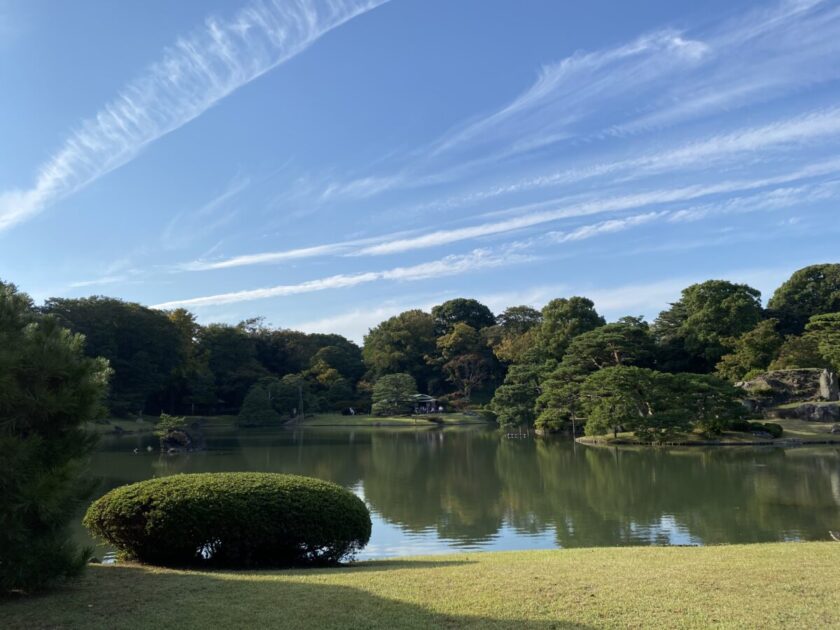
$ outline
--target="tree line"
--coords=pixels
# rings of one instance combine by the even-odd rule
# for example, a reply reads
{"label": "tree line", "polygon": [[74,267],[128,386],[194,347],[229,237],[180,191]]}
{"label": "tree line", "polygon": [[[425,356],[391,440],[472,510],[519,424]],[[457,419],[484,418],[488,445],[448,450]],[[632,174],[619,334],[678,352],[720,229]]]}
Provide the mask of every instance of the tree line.
{"label": "tree line", "polygon": [[758,290],[746,285],[716,279],[686,287],[679,298],[650,323],[633,315],[608,323],[591,300],[579,296],[551,300],[540,310],[525,305],[513,306],[497,315],[476,299],[455,298],[434,307],[431,311],[409,310],[381,322],[366,334],[362,348],[338,334],[311,334],[269,327],[259,318],[231,324],[200,325],[188,310],[161,311],[107,297],[50,298],[37,310],[84,337],[87,356],[106,358],[113,372],[106,402],[112,415],[237,413],[244,408],[252,418],[270,421],[296,413],[301,403],[307,411],[329,411],[352,407],[369,410],[375,384],[387,375],[410,375],[406,388],[433,395],[448,407],[483,406],[494,413],[502,426],[534,426],[546,430],[564,430],[591,419],[590,430],[606,430],[601,417],[626,418],[609,426],[630,426],[629,418],[646,417],[651,426],[672,416],[687,418],[712,433],[719,429],[711,419],[734,410],[732,383],[769,368],[840,367],[840,263],[801,268],[774,292],[765,309]]}

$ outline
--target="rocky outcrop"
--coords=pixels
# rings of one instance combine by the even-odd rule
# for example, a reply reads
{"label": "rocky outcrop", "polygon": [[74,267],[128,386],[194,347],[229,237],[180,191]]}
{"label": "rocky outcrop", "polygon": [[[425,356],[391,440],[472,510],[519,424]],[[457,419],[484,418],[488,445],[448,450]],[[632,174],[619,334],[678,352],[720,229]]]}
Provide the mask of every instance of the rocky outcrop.
{"label": "rocky outcrop", "polygon": [[203,436],[200,431],[195,430],[175,429],[171,429],[164,434],[160,438],[161,451],[169,454],[198,451],[204,449],[204,443]]}
{"label": "rocky outcrop", "polygon": [[778,407],[766,410],[764,414],[766,418],[787,419],[796,419],[813,422],[835,422],[840,420],[840,403],[804,403],[796,406],[786,407]]}
{"label": "rocky outcrop", "polygon": [[840,385],[838,385],[838,378],[837,374],[828,370],[823,370],[820,376],[819,384],[820,392],[820,396],[823,400],[830,401],[836,401],[840,400]]}
{"label": "rocky outcrop", "polygon": [[815,369],[794,369],[792,370],[777,370],[764,373],[750,380],[737,383],[759,407],[766,407],[798,402],[835,401],[840,399],[837,375],[827,370]]}

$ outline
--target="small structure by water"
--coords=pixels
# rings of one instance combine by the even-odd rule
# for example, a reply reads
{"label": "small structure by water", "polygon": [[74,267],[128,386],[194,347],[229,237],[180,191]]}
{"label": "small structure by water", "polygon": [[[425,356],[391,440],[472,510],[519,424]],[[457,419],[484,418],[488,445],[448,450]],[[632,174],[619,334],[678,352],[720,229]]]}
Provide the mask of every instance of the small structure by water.
{"label": "small structure by water", "polygon": [[416,394],[411,397],[411,402],[413,406],[413,412],[416,414],[421,414],[436,413],[440,411],[437,399],[426,394]]}

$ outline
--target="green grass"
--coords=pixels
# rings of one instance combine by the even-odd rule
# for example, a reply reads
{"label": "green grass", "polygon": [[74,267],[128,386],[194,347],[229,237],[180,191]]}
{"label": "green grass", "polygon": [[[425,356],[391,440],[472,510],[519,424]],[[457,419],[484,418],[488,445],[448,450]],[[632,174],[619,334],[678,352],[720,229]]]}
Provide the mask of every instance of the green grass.
{"label": "green grass", "polygon": [[803,402],[795,402],[782,404],[777,406],[777,408],[784,409],[794,409],[804,405],[819,406],[832,406],[840,404],[840,402],[836,401],[817,401]]}
{"label": "green grass", "polygon": [[840,442],[840,434],[831,434],[830,431],[835,424],[831,422],[812,422],[796,419],[774,419],[768,421],[780,424],[784,429],[784,433],[783,437],[787,438],[800,439],[804,441],[811,441],[820,440],[834,442]]}
{"label": "green grass", "polygon": [[[765,421],[779,424],[785,430],[781,438],[774,440],[754,436],[750,433],[728,431],[712,440],[707,439],[698,433],[677,434],[668,444],[693,445],[748,445],[756,443],[764,444],[770,442],[784,444],[786,440],[800,440],[805,443],[840,442],[840,434],[830,434],[833,423],[813,422],[791,419],[773,419]],[[639,444],[637,439],[632,432],[620,432],[616,438],[612,434],[600,436],[586,436],[578,439],[580,443],[606,445]]]}
{"label": "green grass", "polygon": [[[347,416],[336,413],[315,414],[298,424],[304,426],[364,426],[368,427],[375,426],[411,426],[432,427],[438,424],[428,420],[426,416],[395,416],[379,417],[367,415]],[[447,425],[474,424],[483,424],[487,423],[479,416],[471,416],[461,413],[447,413],[445,414],[431,414],[434,418],[439,418]]]}
{"label": "green grass", "polygon": [[[89,423],[85,425],[88,430],[100,434],[114,434],[121,430],[125,433],[151,433],[160,417],[149,415],[142,415],[142,422],[134,418],[116,418],[108,419],[103,422]],[[187,415],[186,419],[188,423],[200,420],[205,428],[226,428],[235,426],[237,416],[231,415],[201,416],[203,415],[191,416]]]}
{"label": "green grass", "polygon": [[92,566],[81,580],[46,595],[0,604],[0,627],[7,628],[269,628],[527,628],[823,628],[840,626],[840,544],[828,542],[682,548],[675,547],[609,548],[467,554],[360,563],[349,568],[254,572],[189,572],[132,566]]}

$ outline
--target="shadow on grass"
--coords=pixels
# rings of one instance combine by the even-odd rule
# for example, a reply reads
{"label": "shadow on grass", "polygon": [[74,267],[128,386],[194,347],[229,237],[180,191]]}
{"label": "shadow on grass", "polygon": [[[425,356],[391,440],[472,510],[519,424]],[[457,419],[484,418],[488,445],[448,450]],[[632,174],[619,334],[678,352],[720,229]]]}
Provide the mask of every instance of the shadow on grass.
{"label": "shadow on grass", "polygon": [[[450,614],[421,605],[372,594],[369,590],[379,589],[411,595],[411,587],[400,589],[399,582],[382,581],[366,586],[364,578],[359,580],[359,587],[326,583],[322,578],[325,571],[288,571],[249,573],[226,573],[157,571],[139,566],[92,567],[82,579],[45,595],[8,601],[0,609],[0,626],[10,630],[16,628],[156,628],[167,627],[190,628],[318,628],[474,628],[511,627],[533,629],[589,627],[561,620],[528,621],[511,617],[500,619],[488,614]],[[457,596],[442,583],[441,593],[424,596],[430,605],[445,609],[456,608],[448,600]],[[372,564],[432,569],[436,565],[450,566],[459,562],[385,562]],[[305,576],[319,576],[316,583],[298,581]],[[339,568],[332,573],[344,574]],[[387,568],[374,565],[374,570]]]}
{"label": "shadow on grass", "polygon": [[474,560],[444,560],[438,561],[432,560],[426,561],[420,560],[414,561],[392,560],[368,560],[335,567],[324,567],[277,569],[259,572],[264,573],[282,573],[294,574],[303,576],[312,575],[340,573],[344,571],[352,571],[356,573],[367,573],[408,569],[427,569],[452,567],[461,565],[476,564]]}

